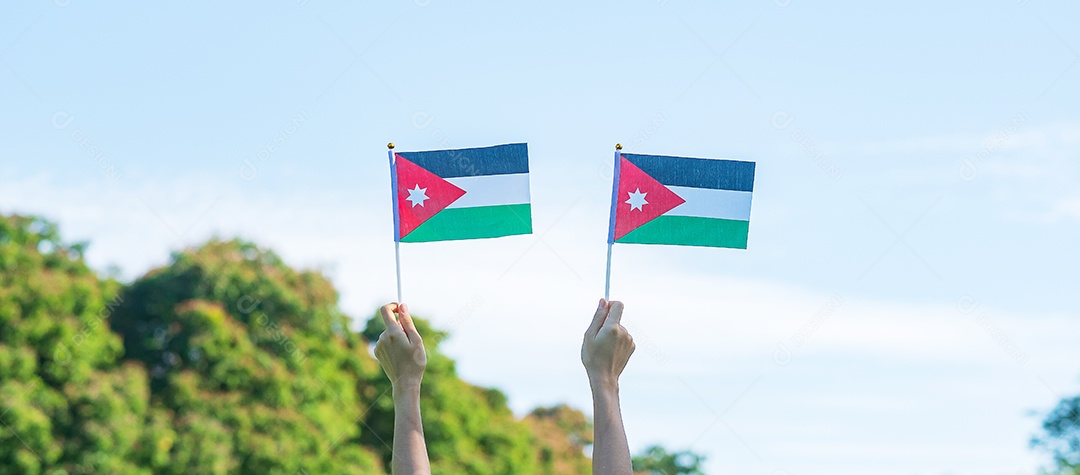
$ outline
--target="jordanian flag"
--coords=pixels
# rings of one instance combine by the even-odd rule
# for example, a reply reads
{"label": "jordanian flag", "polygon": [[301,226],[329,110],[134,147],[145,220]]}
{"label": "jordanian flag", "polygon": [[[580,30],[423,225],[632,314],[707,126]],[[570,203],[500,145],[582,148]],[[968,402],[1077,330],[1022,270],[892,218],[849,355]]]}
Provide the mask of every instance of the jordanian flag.
{"label": "jordanian flag", "polygon": [[754,162],[630,154],[622,154],[616,165],[608,243],[660,244],[734,248],[746,249],[747,242],[755,166]]}
{"label": "jordanian flag", "polygon": [[395,240],[401,242],[423,242],[487,238],[532,233],[527,144],[509,144],[482,148],[395,153],[392,168],[394,204]]}

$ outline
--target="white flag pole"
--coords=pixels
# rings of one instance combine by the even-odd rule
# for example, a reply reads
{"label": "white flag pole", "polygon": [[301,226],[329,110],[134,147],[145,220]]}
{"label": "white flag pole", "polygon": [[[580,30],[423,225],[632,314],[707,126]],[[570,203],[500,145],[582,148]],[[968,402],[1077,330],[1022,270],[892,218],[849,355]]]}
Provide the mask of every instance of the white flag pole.
{"label": "white flag pole", "polygon": [[400,266],[400,239],[398,235],[400,228],[400,218],[398,214],[397,197],[397,183],[396,164],[394,156],[394,145],[392,142],[387,144],[388,150],[388,156],[390,165],[392,198],[395,251],[396,283],[397,285],[397,302],[402,304],[401,264]]}
{"label": "white flag pole", "polygon": [[400,304],[402,301],[402,292],[400,262],[400,254],[399,247],[400,243],[395,240],[395,252],[396,270],[397,292],[397,302]]}
{"label": "white flag pole", "polygon": [[616,213],[616,205],[618,197],[618,191],[619,175],[621,159],[621,144],[616,144],[613,171],[612,199],[610,212],[609,229],[606,270],[604,300],[610,300],[610,285],[611,271],[612,251],[614,240]]}
{"label": "white flag pole", "polygon": [[608,242],[607,249],[607,254],[606,275],[605,286],[604,299],[609,301],[610,295],[610,287],[611,265],[612,252],[613,244]]}

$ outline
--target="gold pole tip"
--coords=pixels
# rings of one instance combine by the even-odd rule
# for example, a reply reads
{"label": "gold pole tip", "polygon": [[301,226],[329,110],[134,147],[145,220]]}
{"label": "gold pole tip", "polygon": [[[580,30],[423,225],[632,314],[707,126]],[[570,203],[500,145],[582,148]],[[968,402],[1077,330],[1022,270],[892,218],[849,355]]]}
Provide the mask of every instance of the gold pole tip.
{"label": "gold pole tip", "polygon": [[393,144],[392,142],[387,144],[388,149],[394,149],[395,147],[394,142]]}
{"label": "gold pole tip", "polygon": [[615,145],[615,149],[617,150],[621,150],[623,148],[620,142]]}

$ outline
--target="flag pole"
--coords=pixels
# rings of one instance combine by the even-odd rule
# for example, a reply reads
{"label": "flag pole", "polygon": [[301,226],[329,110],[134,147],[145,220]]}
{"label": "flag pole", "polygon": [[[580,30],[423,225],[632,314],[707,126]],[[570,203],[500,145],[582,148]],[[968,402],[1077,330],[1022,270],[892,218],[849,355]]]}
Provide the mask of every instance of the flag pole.
{"label": "flag pole", "polygon": [[607,254],[606,275],[605,286],[604,299],[609,301],[610,295],[610,286],[611,266],[612,252],[613,244],[608,242],[607,249]]}
{"label": "flag pole", "polygon": [[402,302],[402,290],[401,279],[399,242],[395,241],[395,253],[396,271],[397,293],[397,302],[400,303]]}
{"label": "flag pole", "polygon": [[400,236],[399,238],[400,227],[399,223],[400,219],[398,212],[397,199],[397,181],[396,166],[393,149],[396,148],[392,142],[387,144],[388,150],[388,156],[390,165],[391,177],[391,183],[394,224],[394,241],[397,294],[397,303],[402,303],[401,268],[400,261]]}
{"label": "flag pole", "polygon": [[613,170],[612,203],[610,212],[609,231],[607,250],[607,255],[605,285],[604,297],[605,301],[610,299],[610,285],[611,271],[612,251],[614,239],[616,212],[616,205],[618,197],[618,187],[622,145],[618,142],[615,146],[615,154]]}

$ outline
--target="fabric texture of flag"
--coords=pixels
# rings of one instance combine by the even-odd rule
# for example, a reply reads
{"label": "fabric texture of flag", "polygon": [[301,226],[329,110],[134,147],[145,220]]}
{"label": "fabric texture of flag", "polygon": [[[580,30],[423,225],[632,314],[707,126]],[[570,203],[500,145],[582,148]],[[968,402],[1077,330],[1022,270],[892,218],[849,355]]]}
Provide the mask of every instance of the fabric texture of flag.
{"label": "fabric texture of flag", "polygon": [[608,242],[615,243],[660,244],[733,248],[745,249],[747,245],[755,166],[755,162],[631,154],[617,154]]}
{"label": "fabric texture of flag", "polygon": [[508,144],[489,147],[452,150],[395,153],[392,167],[394,206],[395,240],[401,242],[423,242],[488,238],[532,233],[527,144]]}

